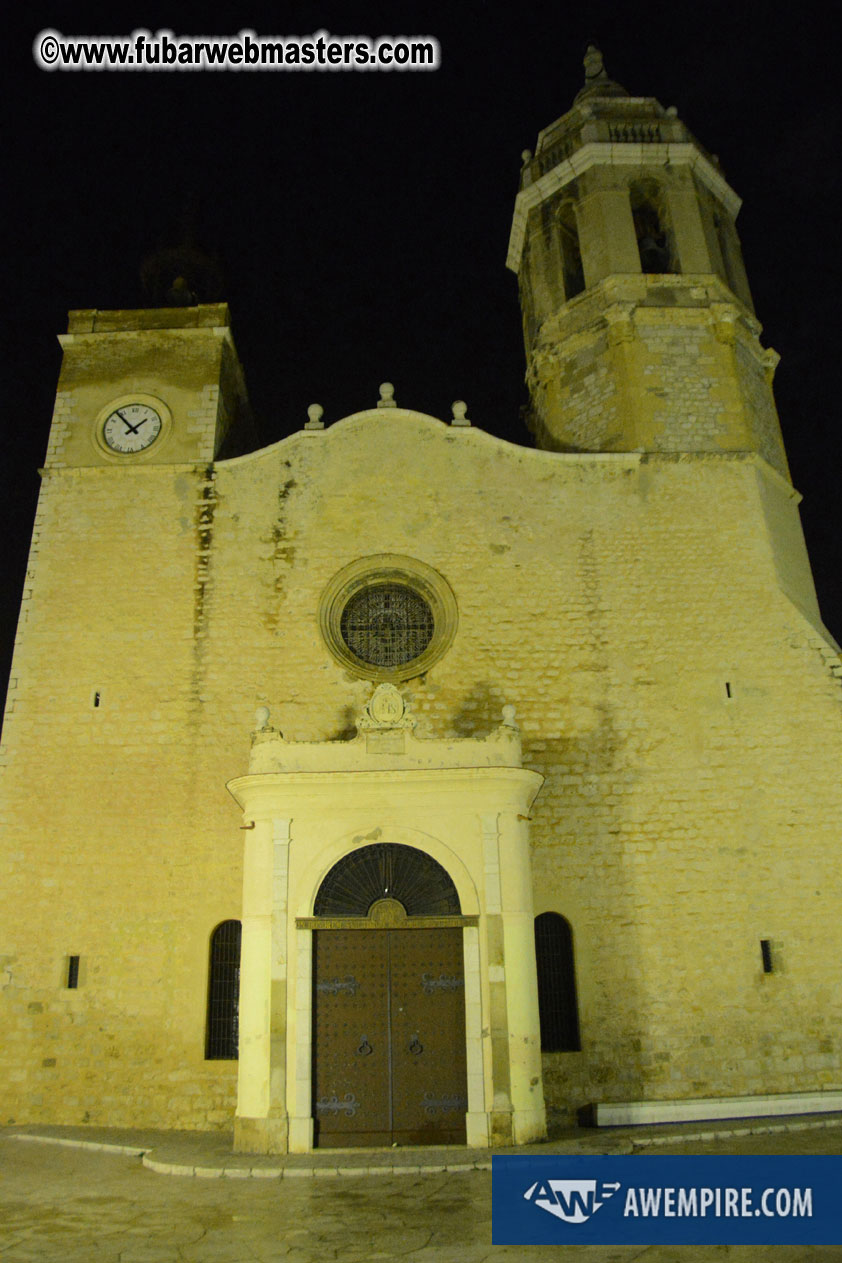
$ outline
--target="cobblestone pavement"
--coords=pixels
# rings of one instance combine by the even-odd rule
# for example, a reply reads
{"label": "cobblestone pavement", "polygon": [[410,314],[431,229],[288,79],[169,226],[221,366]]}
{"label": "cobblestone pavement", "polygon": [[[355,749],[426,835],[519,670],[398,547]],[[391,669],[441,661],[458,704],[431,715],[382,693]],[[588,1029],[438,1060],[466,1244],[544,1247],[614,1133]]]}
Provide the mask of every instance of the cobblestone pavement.
{"label": "cobblestone pavement", "polygon": [[[139,1156],[27,1141],[7,1133],[0,1135],[0,1260],[4,1263],[191,1263],[320,1263],[361,1263],[405,1259],[413,1263],[482,1263],[486,1260],[525,1260],[546,1263],[570,1256],[585,1263],[723,1263],[828,1263],[842,1261],[842,1246],[699,1247],[633,1246],[549,1247],[492,1246],[491,1241],[491,1179],[487,1170],[438,1171],[345,1175],[326,1173],[314,1178],[221,1178],[221,1162],[213,1179],[161,1174],[144,1166]],[[645,1153],[842,1153],[842,1124],[829,1127],[678,1142],[644,1148]]]}

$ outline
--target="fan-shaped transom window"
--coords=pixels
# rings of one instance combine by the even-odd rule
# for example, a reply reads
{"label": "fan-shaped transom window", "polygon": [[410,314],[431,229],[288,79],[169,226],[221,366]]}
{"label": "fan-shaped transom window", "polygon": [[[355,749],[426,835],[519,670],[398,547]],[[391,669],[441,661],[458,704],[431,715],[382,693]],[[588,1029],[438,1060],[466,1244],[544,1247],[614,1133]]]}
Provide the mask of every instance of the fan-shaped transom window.
{"label": "fan-shaped transom window", "polygon": [[460,915],[461,910],[457,891],[448,873],[436,860],[418,849],[404,845],[384,843],[364,846],[347,855],[334,866],[323,880],[316,897],[314,911],[315,916],[367,917],[372,904],[382,899],[392,899],[402,904],[408,916],[445,916]]}
{"label": "fan-shaped transom window", "polygon": [[420,593],[404,583],[377,583],[359,590],[348,601],[341,614],[340,629],[344,644],[363,662],[379,667],[394,668],[415,660],[427,649],[433,637],[434,619],[430,606]]}

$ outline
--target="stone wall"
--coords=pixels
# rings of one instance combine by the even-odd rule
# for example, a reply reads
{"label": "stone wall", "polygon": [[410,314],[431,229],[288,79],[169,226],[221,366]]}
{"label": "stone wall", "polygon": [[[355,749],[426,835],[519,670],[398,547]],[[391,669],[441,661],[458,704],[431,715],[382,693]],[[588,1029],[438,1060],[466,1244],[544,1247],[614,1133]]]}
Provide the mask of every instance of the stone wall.
{"label": "stone wall", "polygon": [[[231,1125],[236,1063],[203,1060],[208,941],[218,922],[240,916],[242,820],[225,782],[245,772],[255,706],[265,703],[288,739],[321,741],[346,735],[373,686],[348,674],[320,640],[319,598],[337,570],[363,556],[405,553],[439,570],[457,597],[459,624],[451,649],[425,676],[406,684],[422,734],[481,735],[497,725],[504,702],[516,705],[526,765],[547,777],[532,814],[536,911],[561,911],[574,931],[583,1051],[545,1057],[547,1102],[559,1118],[588,1101],[805,1090],[840,1085],[838,821],[840,817],[840,663],[825,633],[781,590],[775,549],[792,550],[789,569],[805,566],[797,527],[771,538],[760,488],[772,475],[760,459],[743,455],[569,455],[529,450],[397,409],[362,415],[220,464],[60,469],[44,480],[4,739],[4,813],[11,863],[1,894],[2,1120],[188,1127]],[[69,954],[82,957],[79,990],[63,986]],[[771,939],[774,973],[762,974],[760,938]]]}

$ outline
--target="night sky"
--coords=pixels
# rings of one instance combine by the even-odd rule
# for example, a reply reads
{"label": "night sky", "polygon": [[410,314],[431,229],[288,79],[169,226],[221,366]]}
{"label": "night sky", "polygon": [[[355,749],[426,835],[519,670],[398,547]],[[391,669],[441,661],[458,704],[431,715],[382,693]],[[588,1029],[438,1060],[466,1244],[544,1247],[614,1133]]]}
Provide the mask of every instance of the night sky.
{"label": "night sky", "polygon": [[[784,22],[770,6],[739,3],[512,4],[503,12],[487,4],[222,4],[211,22],[206,6],[36,3],[6,15],[3,43],[6,232],[5,333],[2,530],[6,548],[0,628],[0,682],[7,671],[59,364],[57,337],[71,308],[140,306],[139,264],[157,246],[177,243],[188,204],[198,238],[222,263],[237,344],[264,444],[302,427],[308,403],[320,402],[327,422],[375,404],[381,380],[394,381],[398,404],[448,419],[452,400],[465,398],[473,424],[505,438],[530,443],[517,418],[526,397],[516,279],[504,262],[522,149],[534,148],[538,131],[566,111],[583,82],[582,55],[590,39],[601,45],[609,74],[632,92],[672,105],[705,147],[719,156],[728,180],[745,201],[737,223],[764,342],[782,354],[775,393],[825,621],[842,640],[842,508],[837,410],[840,393],[836,295],[839,255],[839,68],[817,5],[800,4]],[[434,35],[441,43],[442,65],[435,73],[43,73],[32,63],[32,38],[48,26],[68,35],[129,35],[136,27],[172,29],[176,35],[299,34]]]}

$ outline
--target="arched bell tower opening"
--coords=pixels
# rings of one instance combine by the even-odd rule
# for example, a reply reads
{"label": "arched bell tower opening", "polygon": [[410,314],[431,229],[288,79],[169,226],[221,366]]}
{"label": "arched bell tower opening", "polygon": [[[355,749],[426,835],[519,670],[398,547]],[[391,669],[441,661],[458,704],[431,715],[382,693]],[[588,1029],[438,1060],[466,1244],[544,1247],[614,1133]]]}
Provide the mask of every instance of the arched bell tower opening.
{"label": "arched bell tower opening", "polygon": [[465,1032],[464,924],[456,888],[443,866],[420,849],[391,842],[365,846],[342,857],[325,876],[315,899],[313,928],[312,1064],[314,1143],[321,1147],[464,1143],[466,1138],[467,1082]]}
{"label": "arched bell tower opening", "polygon": [[567,302],[585,290],[585,281],[578,226],[574,202],[566,199],[561,205],[558,212],[559,243],[562,263],[564,296]]}
{"label": "arched bell tower opening", "polygon": [[667,218],[663,196],[656,181],[644,178],[632,182],[629,190],[635,233],[642,272],[646,274],[670,274],[679,272],[672,235]]}

